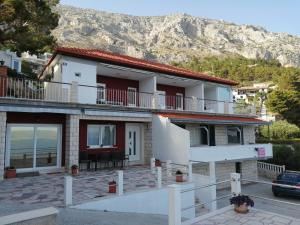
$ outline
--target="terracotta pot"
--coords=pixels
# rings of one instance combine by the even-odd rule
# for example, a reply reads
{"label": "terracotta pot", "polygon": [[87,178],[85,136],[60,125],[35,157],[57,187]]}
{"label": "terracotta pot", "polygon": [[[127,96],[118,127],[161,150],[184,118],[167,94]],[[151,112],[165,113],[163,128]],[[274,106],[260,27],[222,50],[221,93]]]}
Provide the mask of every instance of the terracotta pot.
{"label": "terracotta pot", "polygon": [[183,175],[184,174],[178,174],[180,175],[176,175],[176,182],[184,182]]}
{"label": "terracotta pot", "polygon": [[73,176],[74,175],[78,175],[79,173],[79,169],[77,167],[75,170],[75,168],[71,170]]}
{"label": "terracotta pot", "polygon": [[116,186],[118,185],[114,184],[109,184],[109,193],[116,193]]}
{"label": "terracotta pot", "polygon": [[239,206],[236,205],[235,204],[234,209],[237,213],[240,213],[245,214],[249,212],[249,211],[248,207],[245,203]]}
{"label": "terracotta pot", "polygon": [[7,169],[5,172],[5,178],[9,179],[12,178],[16,178],[16,169]]}

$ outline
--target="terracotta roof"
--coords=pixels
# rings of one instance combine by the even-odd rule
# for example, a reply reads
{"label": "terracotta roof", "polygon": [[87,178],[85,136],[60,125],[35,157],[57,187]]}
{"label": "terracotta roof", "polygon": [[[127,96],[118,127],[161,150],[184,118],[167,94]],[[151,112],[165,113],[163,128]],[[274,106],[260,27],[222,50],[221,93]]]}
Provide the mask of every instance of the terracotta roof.
{"label": "terracotta roof", "polygon": [[233,123],[252,124],[268,124],[268,122],[255,118],[248,117],[228,116],[214,115],[186,114],[182,113],[178,114],[174,113],[158,113],[158,115],[160,115],[164,117],[167,117],[172,120],[176,121],[181,121],[210,122],[219,122],[228,124]]}
{"label": "terracotta roof", "polygon": [[67,48],[69,47],[58,47],[55,51],[51,59],[46,67],[50,64],[57,54],[59,54],[82,58],[103,62],[123,66],[155,72],[163,73],[176,76],[194,79],[203,80],[229,85],[237,85],[238,82],[211,76],[203,73],[199,73],[189,70],[177,67],[145,60],[140,59],[124,55],[122,55],[105,51],[93,49]]}

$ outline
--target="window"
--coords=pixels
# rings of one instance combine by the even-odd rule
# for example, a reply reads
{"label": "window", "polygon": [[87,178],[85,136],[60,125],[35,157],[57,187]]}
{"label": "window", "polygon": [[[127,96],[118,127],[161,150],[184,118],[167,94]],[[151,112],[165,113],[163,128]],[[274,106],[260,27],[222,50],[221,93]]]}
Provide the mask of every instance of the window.
{"label": "window", "polygon": [[127,96],[128,94],[127,99],[128,97],[128,106],[136,106],[137,90],[137,89],[132,87],[128,87],[128,91]]}
{"label": "window", "polygon": [[13,62],[13,70],[14,68],[17,72],[19,69],[19,61],[15,60]]}
{"label": "window", "polygon": [[97,104],[101,104],[102,102],[102,104],[106,102],[106,84],[102,83],[98,83],[97,86]]}
{"label": "window", "polygon": [[190,143],[191,147],[195,147],[205,145],[209,145],[209,139],[208,130],[207,126],[197,126],[195,127],[187,127],[187,131],[188,129],[190,132]]}
{"label": "window", "polygon": [[239,127],[228,127],[227,130],[228,144],[242,144],[242,129]]}
{"label": "window", "polygon": [[181,93],[176,93],[176,109],[178,109],[182,110],[183,108],[183,94]]}
{"label": "window", "polygon": [[88,125],[87,130],[87,145],[91,148],[114,147],[113,146],[115,145],[116,141],[116,129],[115,125]]}

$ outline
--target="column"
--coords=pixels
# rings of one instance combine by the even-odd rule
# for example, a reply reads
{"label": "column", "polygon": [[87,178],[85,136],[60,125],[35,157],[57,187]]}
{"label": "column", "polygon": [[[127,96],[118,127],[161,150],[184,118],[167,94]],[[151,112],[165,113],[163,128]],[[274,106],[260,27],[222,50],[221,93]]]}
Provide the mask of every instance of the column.
{"label": "column", "polygon": [[79,115],[67,115],[66,122],[66,140],[65,159],[65,168],[66,172],[70,172],[71,166],[74,165],[78,165],[79,167]]}
{"label": "column", "polygon": [[5,160],[5,144],[6,126],[6,112],[0,112],[0,179],[1,181],[4,177],[4,170],[5,164],[4,166]]}

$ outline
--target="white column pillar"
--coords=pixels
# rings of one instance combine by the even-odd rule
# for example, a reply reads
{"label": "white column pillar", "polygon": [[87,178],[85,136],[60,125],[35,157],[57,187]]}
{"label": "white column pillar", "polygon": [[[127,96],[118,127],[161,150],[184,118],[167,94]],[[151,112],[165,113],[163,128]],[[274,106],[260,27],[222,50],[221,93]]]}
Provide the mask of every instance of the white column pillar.
{"label": "white column pillar", "polygon": [[180,189],[179,185],[174,184],[169,186],[168,185],[169,199],[169,204],[168,221],[168,225],[181,225],[181,196]]}
{"label": "white column pillar", "polygon": [[70,89],[70,97],[69,95],[70,102],[76,102],[74,103],[78,102],[78,91],[79,93],[78,89],[79,91],[78,82],[76,81],[72,81]]}
{"label": "white column pillar", "polygon": [[124,171],[121,170],[117,171],[118,177],[118,183],[117,181],[118,187],[118,193],[119,197],[121,195],[123,195],[123,172]]}
{"label": "white column pillar", "polygon": [[193,163],[189,162],[188,167],[188,182],[193,182],[193,175],[192,168],[192,164]]}
{"label": "white column pillar", "polygon": [[241,185],[240,174],[238,173],[231,173],[231,192],[233,196],[236,196],[241,194]]}
{"label": "white column pillar", "polygon": [[157,188],[161,188],[162,186],[162,168],[161,167],[157,167]]}
{"label": "white column pillar", "polygon": [[172,161],[171,160],[167,160],[166,162],[167,176],[170,177],[172,176],[172,163],[171,165]]}
{"label": "white column pillar", "polygon": [[6,112],[0,112],[0,181],[4,178],[5,158],[5,148],[6,130]]}
{"label": "white column pillar", "polygon": [[[213,161],[211,162],[209,162],[209,166],[210,182],[212,183],[216,183],[216,177],[215,166],[215,162]],[[212,200],[216,199],[217,195],[216,191],[217,189],[216,185],[214,185],[210,187],[210,192],[211,198]],[[217,210],[217,203],[218,202],[214,201],[212,202],[211,203],[211,211],[213,211]]]}
{"label": "white column pillar", "polygon": [[155,174],[155,158],[152,157],[150,160],[150,165],[152,174]]}
{"label": "white column pillar", "polygon": [[65,176],[64,181],[64,202],[65,206],[69,206],[72,205],[72,177],[70,176]]}

